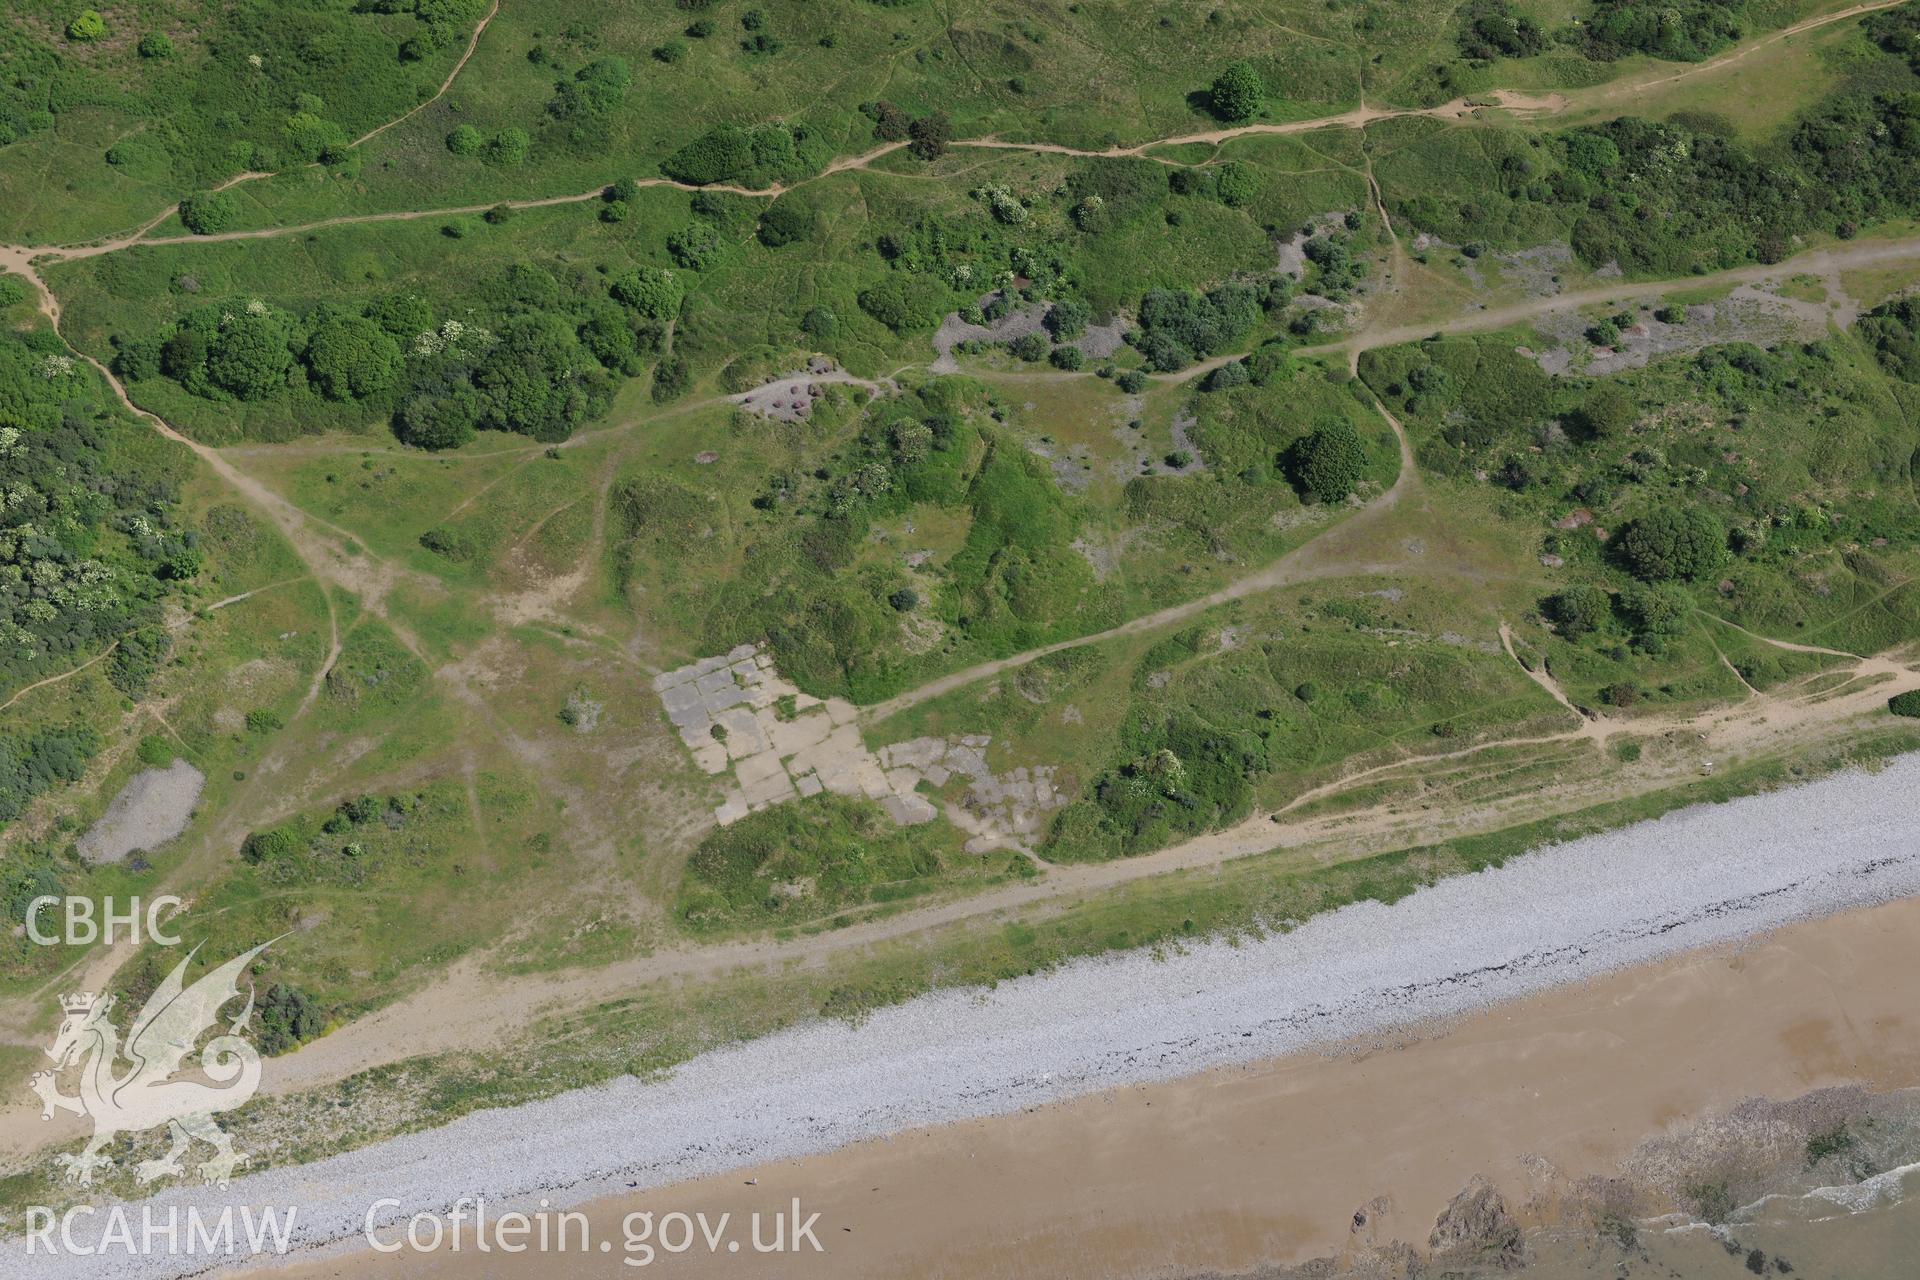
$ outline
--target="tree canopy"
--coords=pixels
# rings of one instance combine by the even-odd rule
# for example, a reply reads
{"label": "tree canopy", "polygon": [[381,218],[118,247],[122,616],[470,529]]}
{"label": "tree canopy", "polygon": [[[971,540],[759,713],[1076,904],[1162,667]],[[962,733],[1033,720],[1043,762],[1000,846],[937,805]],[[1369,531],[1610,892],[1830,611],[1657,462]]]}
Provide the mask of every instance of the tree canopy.
{"label": "tree canopy", "polygon": [[1718,518],[1701,507],[1662,507],[1632,522],[1620,539],[1620,553],[1631,572],[1647,582],[1699,579],[1718,570],[1726,562],[1726,531]]}
{"label": "tree canopy", "polygon": [[1353,493],[1364,476],[1367,460],[1365,448],[1352,424],[1343,417],[1330,417],[1294,447],[1290,467],[1296,485],[1320,503],[1341,503]]}
{"label": "tree canopy", "polygon": [[1208,103],[1214,114],[1224,121],[1234,124],[1247,121],[1257,114],[1263,104],[1266,90],[1262,78],[1250,62],[1242,60],[1229,65],[1213,81],[1208,94]]}

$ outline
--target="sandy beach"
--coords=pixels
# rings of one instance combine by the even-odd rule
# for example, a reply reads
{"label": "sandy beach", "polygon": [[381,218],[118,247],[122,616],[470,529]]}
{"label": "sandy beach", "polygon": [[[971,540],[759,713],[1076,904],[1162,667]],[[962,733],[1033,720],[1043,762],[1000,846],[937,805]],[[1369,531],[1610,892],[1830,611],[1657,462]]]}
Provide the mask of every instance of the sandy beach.
{"label": "sandy beach", "polygon": [[[1910,973],[1920,912],[1900,900],[1920,895],[1920,755],[1873,774],[1851,773],[1548,848],[1482,874],[1448,879],[1390,906],[1363,902],[1264,938],[1081,962],[982,992],[942,992],[849,1024],[819,1023],[701,1056],[661,1082],[626,1080],[418,1133],[305,1167],[249,1174],[225,1193],[179,1186],[154,1198],[156,1206],[299,1205],[298,1245],[352,1246],[370,1219],[391,1239],[393,1223],[479,1196],[492,1210],[593,1204],[617,1221],[623,1196],[644,1191],[659,1211],[780,1206],[801,1195],[834,1250],[817,1274],[1066,1274],[1105,1275],[1307,1258],[1351,1237],[1354,1212],[1368,1205],[1367,1229],[1420,1237],[1468,1176],[1538,1172],[1530,1154],[1573,1172],[1601,1170],[1651,1133],[1739,1097],[1855,1080],[1893,1088],[1920,1077]],[[16,1240],[0,1253],[0,1274],[178,1275],[190,1269],[166,1256],[25,1258]],[[448,1275],[551,1274],[552,1256],[447,1259]],[[596,1237],[596,1255],[566,1259],[583,1274],[618,1274],[612,1239]],[[374,1258],[313,1263],[325,1274],[366,1274]],[[726,1274],[771,1274],[755,1259],[721,1256]],[[1701,953],[1805,920],[1761,945]],[[779,1256],[778,1275],[806,1275],[807,1257]],[[421,1258],[400,1254],[393,1274],[418,1274]]]}

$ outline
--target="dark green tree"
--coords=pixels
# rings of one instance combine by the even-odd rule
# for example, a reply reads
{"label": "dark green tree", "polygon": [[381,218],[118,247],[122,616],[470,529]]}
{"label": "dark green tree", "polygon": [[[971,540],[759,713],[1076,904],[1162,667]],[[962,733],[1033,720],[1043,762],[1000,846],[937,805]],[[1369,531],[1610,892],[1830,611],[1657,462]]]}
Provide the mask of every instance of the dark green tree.
{"label": "dark green tree", "polygon": [[1611,615],[1611,597],[1603,588],[1590,584],[1576,584],[1561,591],[1550,600],[1548,612],[1564,637],[1576,641],[1604,626]]}
{"label": "dark green tree", "polygon": [[1031,362],[1045,359],[1050,349],[1050,344],[1045,332],[1034,331],[1019,336],[1009,343],[1009,349],[1014,356],[1022,360]]}
{"label": "dark green tree", "polygon": [[936,112],[913,120],[908,130],[910,152],[918,159],[929,162],[938,159],[945,154],[951,141],[952,133],[951,123],[945,112]]}
{"label": "dark green tree", "polygon": [[209,235],[218,233],[230,225],[238,211],[230,192],[198,192],[182,201],[178,209],[182,222],[193,234]]}
{"label": "dark green tree", "polygon": [[1245,122],[1257,114],[1263,103],[1266,91],[1263,80],[1251,63],[1243,60],[1233,63],[1216,77],[1208,91],[1208,105],[1216,116],[1229,123]]}
{"label": "dark green tree", "polygon": [[763,214],[759,223],[757,234],[762,243],[770,247],[779,247],[793,242],[811,239],[814,219],[812,211],[792,198],[775,201]]}
{"label": "dark green tree", "polygon": [[664,321],[674,317],[680,308],[685,292],[673,272],[659,268],[639,267],[616,276],[609,288],[614,299],[643,317]]}
{"label": "dark green tree", "polygon": [[429,450],[456,449],[472,439],[481,408],[479,395],[470,387],[459,387],[443,395],[421,394],[410,399],[395,416],[395,432],[404,443]]}
{"label": "dark green tree", "polygon": [[1619,552],[1628,569],[1644,581],[1696,580],[1719,570],[1727,560],[1726,532],[1720,521],[1710,512],[1698,507],[1685,508],[1663,507],[1631,523],[1620,539]]}
{"label": "dark green tree", "polygon": [[213,384],[243,400],[262,400],[286,389],[286,375],[293,364],[292,327],[286,316],[272,309],[250,307],[225,318],[208,344],[206,372]]}
{"label": "dark green tree", "polygon": [[259,1049],[263,1053],[270,1056],[283,1053],[316,1036],[324,1029],[324,1018],[319,1008],[305,991],[276,982],[263,995],[257,1010],[260,1024]]}
{"label": "dark green tree", "polygon": [[340,401],[372,399],[384,395],[395,386],[403,365],[403,357],[396,341],[371,320],[356,315],[332,318],[315,329],[306,346],[305,361],[313,384],[327,398]]}
{"label": "dark green tree", "polygon": [[1290,467],[1295,484],[1312,498],[1323,503],[1341,503],[1354,492],[1364,475],[1367,461],[1365,448],[1352,424],[1344,418],[1330,418],[1293,447]]}
{"label": "dark green tree", "polygon": [[1045,318],[1046,327],[1057,340],[1070,341],[1084,335],[1091,318],[1091,311],[1087,304],[1076,299],[1060,299],[1053,303]]}
{"label": "dark green tree", "polygon": [[1580,425],[1596,439],[1611,439],[1625,434],[1638,419],[1638,407],[1632,395],[1618,382],[1609,380],[1596,383],[1584,399],[1578,412]]}

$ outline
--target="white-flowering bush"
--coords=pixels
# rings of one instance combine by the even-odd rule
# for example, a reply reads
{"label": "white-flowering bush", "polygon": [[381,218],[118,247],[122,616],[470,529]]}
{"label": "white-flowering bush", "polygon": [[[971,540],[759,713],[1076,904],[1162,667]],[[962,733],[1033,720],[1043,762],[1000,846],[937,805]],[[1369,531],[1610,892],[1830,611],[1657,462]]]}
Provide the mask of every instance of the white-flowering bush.
{"label": "white-flowering bush", "polygon": [[448,319],[438,331],[427,330],[418,335],[415,342],[415,353],[422,355],[433,355],[450,350],[458,352],[488,345],[492,340],[491,332],[482,327],[468,325],[456,319]]}
{"label": "white-flowering bush", "polygon": [[1029,210],[1007,187],[1000,185],[989,185],[978,189],[975,196],[985,202],[997,220],[1010,225],[1024,224],[1029,218]]}

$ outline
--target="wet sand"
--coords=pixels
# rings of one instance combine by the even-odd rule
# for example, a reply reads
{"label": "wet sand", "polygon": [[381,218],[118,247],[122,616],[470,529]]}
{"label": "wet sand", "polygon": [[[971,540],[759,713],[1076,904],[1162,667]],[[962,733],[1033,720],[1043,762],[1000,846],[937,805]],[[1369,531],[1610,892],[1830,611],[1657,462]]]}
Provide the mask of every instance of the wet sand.
{"label": "wet sand", "polygon": [[1755,1095],[1782,1098],[1845,1082],[1881,1090],[1920,1085],[1920,902],[1909,900],[1786,927],[1757,940],[1693,953],[1505,1004],[1410,1037],[1125,1089],[589,1204],[593,1252],[347,1254],[277,1269],[276,1276],[622,1276],[621,1220],[632,1211],[733,1213],[736,1236],[749,1213],[782,1211],[796,1195],[818,1223],[824,1254],[707,1254],[704,1246],[653,1261],[676,1274],[803,1277],[1104,1277],[1240,1270],[1340,1253],[1367,1239],[1425,1242],[1435,1217],[1476,1173],[1490,1177],[1515,1202],[1568,1178],[1612,1173],[1636,1145]]}

